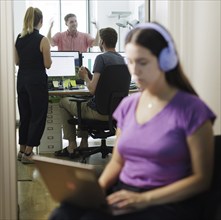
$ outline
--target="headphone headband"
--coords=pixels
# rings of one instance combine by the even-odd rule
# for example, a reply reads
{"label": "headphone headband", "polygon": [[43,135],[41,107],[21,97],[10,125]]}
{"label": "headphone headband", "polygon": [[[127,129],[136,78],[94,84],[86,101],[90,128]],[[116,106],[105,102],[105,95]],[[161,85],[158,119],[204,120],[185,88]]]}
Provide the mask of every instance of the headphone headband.
{"label": "headphone headband", "polygon": [[136,25],[135,29],[136,28],[145,29],[152,29],[156,31],[160,34],[161,34],[163,38],[164,38],[168,45],[167,47],[162,49],[158,58],[158,61],[161,69],[166,72],[171,70],[175,68],[177,66],[178,62],[178,57],[176,51],[175,46],[172,39],[171,35],[169,34],[167,30],[166,30],[161,26],[155,23],[143,23]]}

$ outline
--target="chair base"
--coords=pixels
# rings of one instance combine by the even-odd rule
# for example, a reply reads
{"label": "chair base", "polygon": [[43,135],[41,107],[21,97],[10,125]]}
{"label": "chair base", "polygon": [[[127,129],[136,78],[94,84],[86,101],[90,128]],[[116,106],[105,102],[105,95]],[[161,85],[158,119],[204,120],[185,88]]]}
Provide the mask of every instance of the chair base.
{"label": "chair base", "polygon": [[90,147],[82,149],[79,149],[81,156],[82,154],[82,158],[81,162],[84,163],[86,163],[86,160],[88,157],[97,153],[101,153],[102,154],[102,158],[106,158],[109,153],[112,153],[113,149],[113,147],[111,146],[107,146],[106,144],[106,140],[104,139],[101,140],[101,145],[96,147]]}

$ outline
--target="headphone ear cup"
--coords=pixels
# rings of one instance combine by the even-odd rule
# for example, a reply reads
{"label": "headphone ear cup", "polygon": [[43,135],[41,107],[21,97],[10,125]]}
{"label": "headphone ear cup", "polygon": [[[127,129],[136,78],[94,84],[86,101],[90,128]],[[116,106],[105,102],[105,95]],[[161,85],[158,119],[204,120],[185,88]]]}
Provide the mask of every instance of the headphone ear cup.
{"label": "headphone ear cup", "polygon": [[177,66],[178,62],[178,56],[176,52],[175,46],[173,42],[172,38],[166,29],[165,29],[158,24],[154,23],[141,23],[136,26],[137,28],[146,29],[152,29],[156,31],[160,34],[161,34],[163,38],[164,38],[168,45],[166,48],[163,48],[158,57],[158,59],[159,67],[160,67],[162,71],[167,72],[174,69]]}
{"label": "headphone ear cup", "polygon": [[161,69],[162,70],[166,72],[171,70],[175,68],[176,67],[178,62],[178,58],[176,52],[173,48],[169,47],[164,48],[160,53],[159,58],[159,65]]}

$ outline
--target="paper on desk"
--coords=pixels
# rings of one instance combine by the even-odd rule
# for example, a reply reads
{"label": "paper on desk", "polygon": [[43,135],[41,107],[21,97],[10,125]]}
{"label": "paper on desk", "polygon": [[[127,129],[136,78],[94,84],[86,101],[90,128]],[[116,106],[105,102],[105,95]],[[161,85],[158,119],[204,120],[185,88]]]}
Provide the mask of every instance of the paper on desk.
{"label": "paper on desk", "polygon": [[56,88],[60,87],[59,86],[59,81],[53,81],[53,86]]}
{"label": "paper on desk", "polygon": [[63,83],[63,87],[65,88],[69,88],[70,86],[75,87],[76,87],[76,81],[74,80],[66,79]]}

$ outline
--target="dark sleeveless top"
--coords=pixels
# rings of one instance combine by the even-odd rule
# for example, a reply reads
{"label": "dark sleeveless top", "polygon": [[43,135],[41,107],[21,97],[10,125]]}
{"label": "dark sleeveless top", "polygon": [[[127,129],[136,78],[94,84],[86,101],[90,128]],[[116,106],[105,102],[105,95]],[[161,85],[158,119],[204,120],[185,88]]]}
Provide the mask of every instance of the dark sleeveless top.
{"label": "dark sleeveless top", "polygon": [[34,29],[33,33],[27,35],[21,38],[20,37],[20,33],[17,38],[15,45],[18,53],[19,59],[19,70],[36,70],[45,71],[45,68],[43,60],[43,55],[41,51],[40,50],[40,43],[42,39],[44,36],[40,34],[38,30]]}

